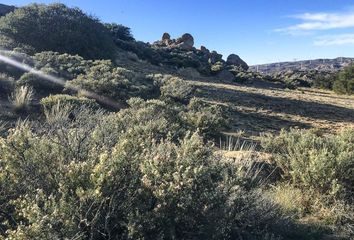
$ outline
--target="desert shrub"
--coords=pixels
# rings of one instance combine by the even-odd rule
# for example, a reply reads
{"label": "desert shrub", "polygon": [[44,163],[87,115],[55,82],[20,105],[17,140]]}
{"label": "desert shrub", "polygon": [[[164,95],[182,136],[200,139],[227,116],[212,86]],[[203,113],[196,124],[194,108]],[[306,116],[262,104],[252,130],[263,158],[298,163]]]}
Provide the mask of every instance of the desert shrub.
{"label": "desert shrub", "polygon": [[53,108],[54,106],[59,105],[65,106],[66,105],[76,109],[85,106],[90,108],[97,109],[99,108],[99,106],[94,99],[90,99],[82,97],[78,97],[69,95],[61,94],[57,94],[59,95],[51,95],[47,97],[41,99],[40,103],[45,110],[49,110]]}
{"label": "desert shrub", "polygon": [[182,117],[187,124],[194,129],[198,129],[204,136],[209,137],[216,137],[220,132],[222,128],[226,127],[228,122],[228,118],[225,110],[219,106],[208,103],[198,98],[192,98],[189,103],[187,107],[187,112],[181,113]]}
{"label": "desert shrub", "polygon": [[262,196],[260,191],[256,189],[247,190],[243,189],[243,177],[237,174],[237,167],[224,161],[220,165],[220,159],[213,154],[212,146],[204,143],[203,139],[197,134],[187,134],[177,142],[168,138],[157,140],[147,136],[135,138],[131,137],[134,131],[138,133],[140,129],[133,129],[122,133],[115,123],[110,121],[117,118],[117,114],[106,115],[101,112],[80,109],[75,119],[64,117],[54,121],[37,124],[21,122],[11,130],[6,138],[0,138],[0,191],[0,202],[2,213],[0,219],[2,237],[9,239],[63,239],[67,238],[120,239],[146,238],[151,239],[238,239],[276,239],[281,236],[287,239],[291,236],[293,226],[276,205]]}
{"label": "desert shrub", "polygon": [[11,93],[10,100],[11,102],[15,112],[23,112],[28,111],[32,100],[33,100],[34,92],[32,87],[28,86],[20,86],[22,87],[17,87],[12,94]]}
{"label": "desert shrub", "polygon": [[341,94],[353,94],[354,92],[354,65],[350,65],[342,70],[338,75],[337,79],[334,81],[333,88],[334,91]]}
{"label": "desert shrub", "polygon": [[217,62],[211,66],[211,71],[214,75],[215,74],[223,70],[224,68],[224,64],[221,62]]}
{"label": "desert shrub", "polygon": [[310,131],[292,129],[290,132],[282,131],[279,136],[269,136],[263,139],[262,144],[266,150],[275,154],[275,160],[283,172],[284,177],[289,179],[295,184],[305,189],[310,189],[329,196],[341,197],[350,200],[353,195],[353,187],[351,183],[354,181],[353,160],[354,162],[354,131],[349,129],[337,134],[323,136],[319,136]]}
{"label": "desert shrub", "polygon": [[353,129],[344,130],[338,134],[320,135],[314,131],[297,130],[293,129],[290,132],[282,131],[279,136],[275,136],[269,135],[262,139],[262,145],[268,151],[273,153],[275,162],[282,171],[285,182],[273,187],[269,195],[282,207],[283,211],[292,213],[299,217],[304,216],[308,216],[318,219],[319,224],[329,228],[344,239],[351,239],[354,235],[353,228],[354,224],[353,213],[353,187],[352,183],[354,178],[353,170],[354,150],[354,133]]}
{"label": "desert shrub", "polygon": [[243,72],[240,72],[236,73],[235,77],[235,81],[241,83],[245,82],[245,81],[249,80],[249,75],[248,77],[247,73]]}
{"label": "desert shrub", "polygon": [[79,75],[76,79],[67,82],[67,86],[91,91],[103,96],[110,97],[117,101],[123,102],[131,97],[140,96],[146,98],[150,98],[155,96],[158,94],[158,90],[151,80],[147,79],[143,76],[127,69],[118,67],[114,67],[111,61],[105,60],[107,61],[98,61],[92,62],[93,66],[89,68],[85,74]]}
{"label": "desert shrub", "polygon": [[187,128],[178,113],[185,110],[183,106],[165,102],[160,100],[149,100],[145,101],[140,98],[131,98],[128,102],[129,108],[121,111],[117,115],[115,126],[121,126],[121,131],[125,132],[128,134],[132,131],[133,134],[137,134],[137,132],[143,136],[148,136],[155,139],[165,138],[168,136],[175,140],[182,136],[186,133]]}
{"label": "desert shrub", "polygon": [[333,87],[334,82],[336,78],[336,75],[334,74],[328,74],[322,73],[324,74],[318,73],[315,77],[313,81],[313,85],[312,86],[317,88],[326,89],[332,89]]}
{"label": "desert shrub", "polygon": [[109,31],[114,41],[118,40],[129,41],[133,41],[135,40],[131,32],[131,29],[128,27],[118,24],[113,23],[111,24],[105,24],[105,26]]}
{"label": "desert shrub", "polygon": [[7,97],[14,89],[15,85],[14,78],[11,77],[6,74],[0,73],[0,86],[1,98],[3,97]]}
{"label": "desert shrub", "polygon": [[71,55],[66,53],[62,54],[55,52],[40,52],[42,53],[37,53],[33,56],[34,66],[35,68],[40,70],[43,69],[53,69],[57,72],[58,76],[65,80],[71,80],[81,74],[84,74],[86,70],[90,67],[91,61],[86,61],[81,57],[77,55]]}
{"label": "desert shrub", "polygon": [[156,84],[160,87],[161,97],[165,99],[171,99],[178,102],[186,103],[191,98],[194,91],[195,90],[193,86],[181,78],[170,75],[156,74],[152,75],[149,75],[148,78],[150,78],[154,80]]}
{"label": "desert shrub", "polygon": [[[44,95],[48,95],[51,93],[57,93],[61,92],[64,88],[63,84],[56,82],[51,81],[44,77],[40,76],[40,75],[29,72],[25,73],[20,77],[16,83],[17,86],[30,86],[34,89],[35,89],[38,94]],[[55,69],[51,68],[44,68],[40,71],[44,74],[49,75],[54,77],[58,77],[58,73]]]}
{"label": "desert shrub", "polygon": [[[112,58],[115,49],[113,41],[107,29],[96,19],[83,13],[82,11],[76,8],[69,8],[62,4],[53,4],[49,5],[39,4],[34,4],[19,8],[13,12],[1,18],[0,23],[0,33],[6,38],[12,40],[16,47],[29,46],[33,48],[36,52],[49,51],[53,51],[62,53],[77,54],[85,58],[92,59],[107,59]],[[12,46],[6,46],[2,41],[1,46],[14,48]]]}

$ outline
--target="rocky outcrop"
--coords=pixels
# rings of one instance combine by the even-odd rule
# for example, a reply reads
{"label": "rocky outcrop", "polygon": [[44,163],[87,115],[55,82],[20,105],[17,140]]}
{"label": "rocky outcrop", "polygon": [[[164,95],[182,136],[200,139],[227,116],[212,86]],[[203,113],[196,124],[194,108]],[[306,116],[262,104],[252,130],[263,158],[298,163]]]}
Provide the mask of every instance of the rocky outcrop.
{"label": "rocky outcrop", "polygon": [[212,51],[209,55],[209,63],[212,64],[219,62],[224,62],[222,58],[222,54],[217,53],[216,51]]}
{"label": "rocky outcrop", "polygon": [[233,82],[235,80],[235,76],[229,71],[225,69],[221,70],[217,75],[217,79],[218,77],[221,81],[226,82]]}
{"label": "rocky outcrop", "polygon": [[194,46],[194,39],[192,35],[188,33],[183,34],[182,36],[176,39],[171,39],[171,37],[169,33],[164,33],[161,40],[153,43],[153,45],[161,47],[174,48],[180,48],[186,50],[192,50]]}
{"label": "rocky outcrop", "polygon": [[162,37],[162,40],[161,40],[163,44],[167,45],[166,46],[170,45],[171,39],[171,38],[170,34],[166,33],[164,33]]}
{"label": "rocky outcrop", "polygon": [[178,38],[176,41],[177,47],[179,47],[183,49],[189,50],[193,49],[194,43],[194,39],[192,35],[188,33],[184,34],[183,33],[182,37]]}
{"label": "rocky outcrop", "polygon": [[244,70],[248,70],[249,67],[248,67],[247,63],[242,60],[238,55],[234,54],[230,54],[227,59],[226,63],[227,65],[231,65],[235,66],[240,67]]}
{"label": "rocky outcrop", "polygon": [[[192,68],[204,75],[214,75],[225,81],[232,81],[235,77],[234,70],[247,71],[248,66],[240,57],[235,54],[231,54],[226,61],[222,59],[222,55],[215,51],[211,51],[204,46],[202,46],[198,49],[194,47],[194,39],[192,35],[188,33],[183,34],[182,36],[176,39],[172,39],[170,34],[166,32],[162,36],[161,40],[157,41],[150,45],[156,54],[152,59],[163,65],[171,65],[183,70],[181,75],[186,73],[187,68],[189,73],[191,68]],[[191,74],[197,77],[199,77],[195,74]]]}
{"label": "rocky outcrop", "polygon": [[15,10],[15,8],[16,7],[7,5],[1,4],[0,5],[0,17],[3,16],[4,16],[9,13]]}

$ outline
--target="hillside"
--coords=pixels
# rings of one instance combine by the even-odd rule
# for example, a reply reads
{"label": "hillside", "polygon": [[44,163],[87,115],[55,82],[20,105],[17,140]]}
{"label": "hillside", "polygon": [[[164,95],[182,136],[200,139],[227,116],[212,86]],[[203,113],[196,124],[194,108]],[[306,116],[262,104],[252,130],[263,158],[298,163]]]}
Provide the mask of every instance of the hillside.
{"label": "hillside", "polygon": [[0,4],[0,17],[5,15],[15,10],[15,8],[16,7],[7,5],[3,4]]}
{"label": "hillside", "polygon": [[[231,54],[225,58],[215,50],[210,50],[204,46],[195,46],[195,39],[189,32],[175,38],[165,32],[160,39],[152,43],[145,43],[134,38],[129,27],[114,23],[104,23],[78,9],[59,4],[33,4],[15,9],[13,13],[0,17],[0,240],[55,239],[198,239],[283,240],[352,239],[354,235],[354,170],[354,95],[348,94],[354,84],[354,69],[349,65],[350,59],[288,63],[280,63],[280,70],[271,65],[251,67],[236,54]],[[345,94],[317,88],[313,80],[341,70],[338,78],[329,79],[342,88]],[[296,83],[310,83],[308,88]]]}
{"label": "hillside", "polygon": [[353,91],[349,89],[344,91],[343,92],[342,87],[338,88],[334,82],[338,78],[338,74],[342,71],[347,67],[352,65],[354,61],[354,58],[348,58],[341,57],[333,59],[321,59],[300,61],[275,63],[251,66],[250,71],[258,73],[267,76],[270,78],[277,79],[284,82],[293,87],[311,87],[335,90],[335,91],[343,93]]}
{"label": "hillside", "polygon": [[270,74],[270,75],[274,74],[278,72],[282,72],[292,70],[306,71],[313,70],[321,71],[326,72],[337,72],[341,70],[345,67],[353,63],[354,62],[354,58],[339,57],[334,59],[321,59],[307,60],[288,62],[282,62],[266,64],[256,65],[250,66],[250,70],[254,71],[258,71],[265,74]]}

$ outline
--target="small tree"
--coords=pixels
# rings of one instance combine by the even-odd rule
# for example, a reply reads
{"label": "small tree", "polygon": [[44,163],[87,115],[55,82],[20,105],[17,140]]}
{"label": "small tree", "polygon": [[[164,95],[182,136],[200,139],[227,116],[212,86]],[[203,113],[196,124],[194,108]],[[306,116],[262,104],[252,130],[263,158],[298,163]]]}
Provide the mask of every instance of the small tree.
{"label": "small tree", "polygon": [[336,81],[334,82],[333,89],[335,92],[343,94],[353,94],[354,92],[354,64],[351,64],[351,65],[345,68],[340,72]]}

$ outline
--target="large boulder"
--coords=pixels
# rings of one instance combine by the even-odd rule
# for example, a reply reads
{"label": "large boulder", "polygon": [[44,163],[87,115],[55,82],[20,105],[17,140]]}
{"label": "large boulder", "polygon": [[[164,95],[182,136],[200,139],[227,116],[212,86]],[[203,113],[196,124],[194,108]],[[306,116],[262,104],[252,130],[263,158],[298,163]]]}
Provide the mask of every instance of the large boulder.
{"label": "large boulder", "polygon": [[235,76],[229,71],[225,69],[223,70],[221,70],[217,75],[218,78],[223,82],[233,82],[235,80]]}
{"label": "large boulder", "polygon": [[162,43],[167,46],[171,44],[171,37],[169,33],[164,33],[161,40]]}
{"label": "large boulder", "polygon": [[171,40],[171,37],[169,33],[164,33],[162,37],[162,41],[169,40]]}
{"label": "large boulder", "polygon": [[228,65],[232,65],[240,67],[245,70],[248,70],[249,67],[248,67],[247,63],[242,60],[239,56],[235,54],[232,54],[228,56],[226,63]]}
{"label": "large boulder", "polygon": [[188,50],[193,49],[194,43],[194,39],[192,35],[188,33],[186,33],[181,36],[183,37],[178,38],[176,42],[177,46],[183,49],[184,49]]}

